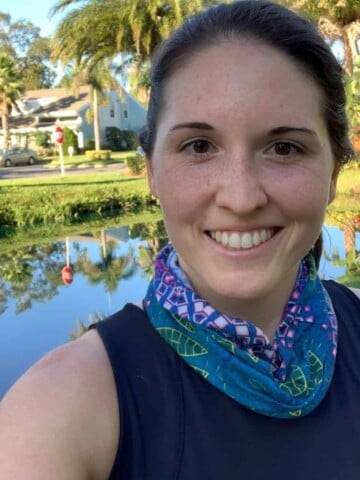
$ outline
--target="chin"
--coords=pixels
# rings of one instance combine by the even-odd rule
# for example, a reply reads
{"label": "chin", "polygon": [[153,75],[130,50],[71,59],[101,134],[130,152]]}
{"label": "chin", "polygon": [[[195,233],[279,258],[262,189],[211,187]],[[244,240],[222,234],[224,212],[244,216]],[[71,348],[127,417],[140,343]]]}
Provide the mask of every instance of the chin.
{"label": "chin", "polygon": [[212,285],[207,292],[204,292],[203,297],[211,304],[213,298],[218,303],[223,305],[241,302],[256,301],[266,297],[270,295],[274,288],[273,284],[265,284],[262,282],[256,282],[252,283],[246,282],[242,279],[241,281],[233,282],[228,285],[224,282],[219,285],[217,283]]}

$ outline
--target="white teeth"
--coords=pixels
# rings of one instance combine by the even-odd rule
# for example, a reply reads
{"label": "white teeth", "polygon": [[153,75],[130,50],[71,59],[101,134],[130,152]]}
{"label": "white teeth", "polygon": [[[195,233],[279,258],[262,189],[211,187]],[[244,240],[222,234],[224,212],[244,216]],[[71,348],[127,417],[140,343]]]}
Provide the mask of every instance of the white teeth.
{"label": "white teeth", "polygon": [[263,229],[255,231],[240,233],[242,232],[231,232],[211,231],[210,234],[211,238],[224,246],[234,249],[249,249],[253,247],[257,246],[265,242],[271,238],[273,234],[271,229]]}
{"label": "white teeth", "polygon": [[267,234],[267,230],[264,229],[260,231],[260,234],[261,242],[265,242],[266,241],[268,237]]}
{"label": "white teeth", "polygon": [[252,247],[253,246],[252,235],[251,233],[246,233],[241,236],[241,246],[243,249],[247,249]]}
{"label": "white teeth", "polygon": [[235,233],[231,233],[229,239],[228,245],[232,248],[238,249],[241,248],[241,238],[239,234]]}
{"label": "white teeth", "polygon": [[260,244],[261,242],[261,236],[259,232],[254,232],[253,237],[253,244],[256,246]]}
{"label": "white teeth", "polygon": [[229,237],[228,233],[226,232],[224,232],[222,233],[221,242],[224,246],[228,245]]}

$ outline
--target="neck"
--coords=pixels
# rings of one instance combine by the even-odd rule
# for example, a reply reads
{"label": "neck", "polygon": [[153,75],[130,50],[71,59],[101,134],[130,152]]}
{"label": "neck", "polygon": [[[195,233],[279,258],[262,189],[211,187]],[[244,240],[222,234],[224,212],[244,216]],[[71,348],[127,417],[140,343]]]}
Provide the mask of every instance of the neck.
{"label": "neck", "polygon": [[253,324],[260,329],[261,329],[271,343],[274,339],[275,333],[281,323],[285,306],[292,291],[292,285],[288,292],[286,292],[277,298],[271,295],[266,298],[258,299],[249,299],[241,301],[237,299],[227,299],[225,304],[223,299],[219,300],[219,302],[212,300],[211,304],[214,308],[222,313],[232,317],[239,318]]}
{"label": "neck", "polygon": [[298,272],[298,267],[297,267],[287,275],[282,284],[275,290],[270,291],[266,295],[243,298],[224,297],[214,292],[202,292],[202,286],[192,282],[193,289],[211,304],[211,306],[223,314],[244,320],[255,325],[266,335],[270,342],[274,340],[275,333],[282,321],[285,307],[294,288]]}

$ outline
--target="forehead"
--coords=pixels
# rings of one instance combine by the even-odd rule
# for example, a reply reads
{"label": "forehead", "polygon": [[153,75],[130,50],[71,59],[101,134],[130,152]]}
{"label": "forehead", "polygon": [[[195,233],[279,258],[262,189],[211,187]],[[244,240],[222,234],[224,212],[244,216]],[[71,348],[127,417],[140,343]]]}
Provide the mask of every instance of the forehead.
{"label": "forehead", "polygon": [[162,109],[160,121],[165,118],[167,119],[192,116],[203,115],[215,118],[225,114],[229,117],[237,118],[242,112],[246,112],[249,120],[253,117],[257,120],[272,117],[275,122],[277,116],[289,116],[288,121],[296,121],[297,118],[303,122],[312,122],[321,120],[322,93],[318,86],[302,65],[297,64],[293,59],[276,49],[257,40],[244,38],[225,42],[206,48],[195,53],[183,62],[172,74],[165,84]]}

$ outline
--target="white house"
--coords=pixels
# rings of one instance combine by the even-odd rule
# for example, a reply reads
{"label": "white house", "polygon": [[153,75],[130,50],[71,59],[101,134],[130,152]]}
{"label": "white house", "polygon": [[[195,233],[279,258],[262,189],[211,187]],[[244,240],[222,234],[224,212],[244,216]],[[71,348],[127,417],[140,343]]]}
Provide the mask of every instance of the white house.
{"label": "white house", "polygon": [[[64,88],[29,90],[17,101],[19,112],[14,109],[9,119],[10,133],[10,141],[12,145],[27,145],[30,141],[30,134],[38,130],[53,132],[55,125],[71,128],[77,135],[80,149],[86,146],[88,140],[94,139],[94,131],[92,122],[88,120],[86,113],[91,107],[91,90],[89,86],[84,86],[79,88],[77,95]],[[99,107],[99,116],[101,143],[105,146],[105,127],[116,127],[122,130],[131,130],[137,132],[144,126],[146,119],[146,109],[130,94],[123,90],[121,95],[114,91],[106,93],[108,100],[105,105]],[[0,145],[3,145],[3,132],[0,128]]]}

